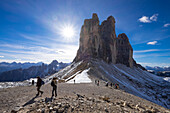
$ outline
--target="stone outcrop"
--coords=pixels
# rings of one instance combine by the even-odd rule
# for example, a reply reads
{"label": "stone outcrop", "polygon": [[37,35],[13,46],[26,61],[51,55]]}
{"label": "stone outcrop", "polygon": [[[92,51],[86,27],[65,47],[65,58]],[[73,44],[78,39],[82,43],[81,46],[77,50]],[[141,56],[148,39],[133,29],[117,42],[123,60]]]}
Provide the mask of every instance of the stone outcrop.
{"label": "stone outcrop", "polygon": [[115,26],[115,20],[113,16],[110,16],[104,21],[99,26],[99,19],[97,15],[97,14],[94,13],[92,17],[92,19],[85,19],[84,24],[81,29],[80,38],[80,43],[77,55],[74,60],[75,62],[88,59],[95,58],[103,60],[108,63],[114,63],[112,64],[120,63],[125,65],[129,67],[133,67],[136,63],[133,58],[133,50],[129,42],[129,40],[127,36],[123,33],[118,35],[118,37],[116,37]]}

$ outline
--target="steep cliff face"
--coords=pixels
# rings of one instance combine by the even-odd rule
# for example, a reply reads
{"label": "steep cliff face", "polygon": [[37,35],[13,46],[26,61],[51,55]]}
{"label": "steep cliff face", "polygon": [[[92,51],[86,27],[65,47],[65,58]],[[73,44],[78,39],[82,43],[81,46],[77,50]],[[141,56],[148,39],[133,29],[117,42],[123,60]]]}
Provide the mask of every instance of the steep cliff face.
{"label": "steep cliff face", "polygon": [[118,35],[118,37],[116,37],[115,28],[115,20],[113,16],[110,16],[104,21],[99,26],[99,20],[97,14],[94,13],[92,17],[92,19],[85,19],[84,24],[81,29],[80,38],[80,43],[77,55],[74,60],[75,62],[88,59],[95,58],[103,60],[108,63],[115,63],[113,64],[119,63],[123,64],[129,67],[133,67],[135,63],[134,64],[133,55],[133,50],[129,42],[129,40],[127,36],[123,33]]}
{"label": "steep cliff face", "polygon": [[116,63],[124,64],[130,67],[133,67],[133,62],[134,64],[133,59],[133,50],[129,42],[129,40],[125,33],[121,33],[123,34],[119,34],[117,39],[116,42],[116,48],[117,54],[116,59]]}

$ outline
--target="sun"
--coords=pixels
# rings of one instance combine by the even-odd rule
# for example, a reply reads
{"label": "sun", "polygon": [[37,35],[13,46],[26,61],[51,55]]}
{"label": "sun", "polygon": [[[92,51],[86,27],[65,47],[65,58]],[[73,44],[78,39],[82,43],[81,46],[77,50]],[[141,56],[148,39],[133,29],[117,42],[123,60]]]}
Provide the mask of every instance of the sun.
{"label": "sun", "polygon": [[60,34],[62,37],[68,40],[72,40],[70,39],[74,38],[75,34],[75,28],[72,26],[74,25],[66,24],[65,25],[61,27]]}
{"label": "sun", "polygon": [[66,26],[66,27],[62,29],[62,33],[63,37],[69,38],[74,36],[74,32],[75,32],[73,28],[70,26]]}

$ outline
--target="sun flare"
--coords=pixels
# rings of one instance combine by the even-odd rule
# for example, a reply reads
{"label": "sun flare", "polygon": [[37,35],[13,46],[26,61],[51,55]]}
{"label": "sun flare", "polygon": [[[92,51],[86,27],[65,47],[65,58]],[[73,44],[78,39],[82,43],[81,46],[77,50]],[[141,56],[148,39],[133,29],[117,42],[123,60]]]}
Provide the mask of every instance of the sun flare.
{"label": "sun flare", "polygon": [[62,37],[68,40],[72,39],[73,37],[74,39],[75,33],[75,28],[73,26],[68,24],[69,25],[65,25],[61,28],[60,33]]}
{"label": "sun flare", "polygon": [[62,34],[63,36],[67,38],[73,37],[74,35],[74,29],[72,27],[68,26],[67,25],[64,29],[63,27]]}

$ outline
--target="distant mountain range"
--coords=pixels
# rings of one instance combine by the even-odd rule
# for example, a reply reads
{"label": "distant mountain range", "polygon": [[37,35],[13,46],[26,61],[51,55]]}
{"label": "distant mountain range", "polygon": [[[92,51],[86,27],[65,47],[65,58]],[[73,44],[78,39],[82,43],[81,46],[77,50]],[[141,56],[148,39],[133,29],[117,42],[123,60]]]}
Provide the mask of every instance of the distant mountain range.
{"label": "distant mountain range", "polygon": [[[8,64],[10,63],[2,63],[7,65],[5,66],[8,67],[8,65],[10,69],[13,68],[14,68],[14,70],[6,71],[1,73],[0,76],[0,82],[8,82],[21,81],[26,80],[32,78],[34,78],[38,76],[43,77],[50,75],[57,72],[61,69],[65,68],[66,66],[70,64],[71,63],[64,63],[60,62],[60,64],[57,60],[53,60],[49,65],[42,63],[36,63],[38,64],[30,63],[26,63],[22,64],[20,63],[16,64],[18,63],[14,63]],[[18,69],[16,69],[15,65],[19,67],[20,65],[20,68]],[[33,64],[32,66],[30,65]],[[30,68],[25,68],[28,67]],[[27,64],[29,65],[26,65]]]}
{"label": "distant mountain range", "polygon": [[162,67],[156,66],[154,67],[146,66],[144,67],[148,70],[152,70],[156,72],[163,71],[170,71],[170,66],[168,67]]}
{"label": "distant mountain range", "polygon": [[[70,64],[71,63],[64,63],[60,62],[60,64],[57,60],[53,60],[49,65],[42,63],[44,62],[32,63],[28,63],[30,62],[24,63],[15,63],[17,62],[10,63],[4,62],[0,63],[0,82],[8,82],[17,81],[21,81],[36,77],[36,76],[45,77],[45,76],[53,74],[59,71],[59,70],[64,68]],[[154,67],[146,66],[144,67],[148,70],[152,70],[156,72],[163,71],[170,71],[170,67],[160,67],[156,66]]]}
{"label": "distant mountain range", "polygon": [[7,71],[8,71],[21,68],[24,69],[26,69],[32,66],[38,66],[42,65],[43,62],[33,63],[28,63],[30,62],[24,63],[18,63],[14,62],[10,63],[5,62],[1,62],[0,65],[0,73]]}

